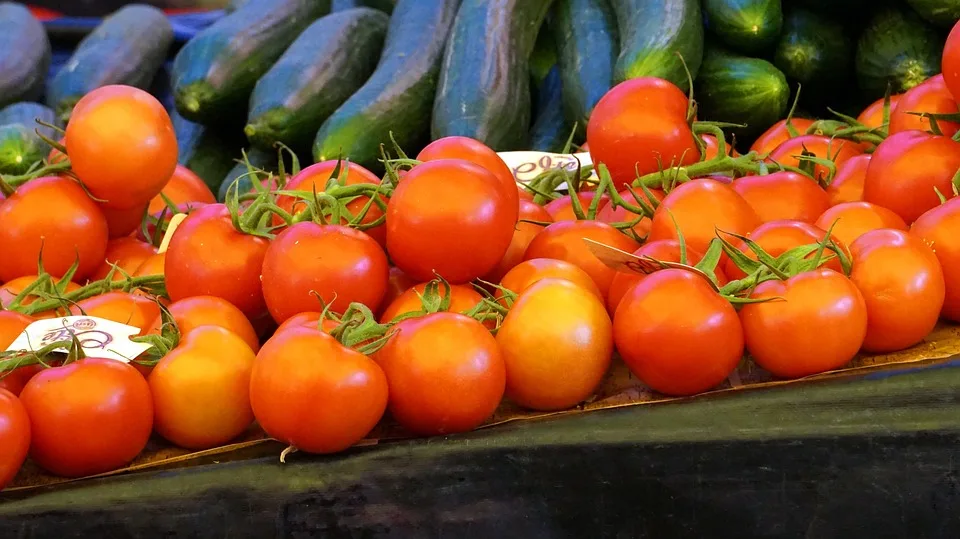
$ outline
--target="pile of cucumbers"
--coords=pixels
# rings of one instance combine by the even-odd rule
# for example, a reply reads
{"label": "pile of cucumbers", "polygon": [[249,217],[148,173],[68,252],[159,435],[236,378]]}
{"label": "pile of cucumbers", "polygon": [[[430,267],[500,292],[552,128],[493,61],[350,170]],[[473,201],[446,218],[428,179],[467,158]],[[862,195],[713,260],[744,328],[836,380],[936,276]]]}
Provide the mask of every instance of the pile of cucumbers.
{"label": "pile of cucumbers", "polygon": [[[380,171],[381,144],[393,140],[410,154],[433,139],[457,134],[477,138],[497,150],[559,151],[571,139],[581,145],[592,107],[615,83],[636,77],[657,75],[695,93],[699,118],[744,125],[733,130],[742,145],[783,116],[796,96],[803,112],[821,116],[829,109],[855,113],[887,91],[899,93],[940,71],[940,53],[947,31],[960,16],[960,0],[232,0],[222,17],[184,44],[174,43],[171,25],[162,12],[147,5],[129,5],[110,16],[78,45],[69,61],[49,78],[50,44],[39,22],[20,4],[0,2],[0,46],[11,53],[0,58],[0,108],[18,102],[44,100],[48,119],[67,122],[74,102],[86,92],[105,84],[128,84],[153,91],[170,108],[180,143],[180,160],[217,190],[244,172],[237,164],[242,149],[257,166],[274,167],[279,142],[307,161],[345,158]],[[21,131],[0,127],[1,145]],[[0,174],[12,169],[0,146]]]}

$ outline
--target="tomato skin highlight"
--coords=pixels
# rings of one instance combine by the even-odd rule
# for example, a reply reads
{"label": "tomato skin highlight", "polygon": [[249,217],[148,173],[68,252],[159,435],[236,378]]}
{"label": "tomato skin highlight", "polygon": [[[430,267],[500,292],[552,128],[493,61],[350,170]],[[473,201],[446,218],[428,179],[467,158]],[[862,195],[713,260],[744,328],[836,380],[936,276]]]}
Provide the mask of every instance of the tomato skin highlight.
{"label": "tomato skin highlight", "polygon": [[30,420],[24,407],[18,398],[10,392],[0,388],[0,445],[3,449],[0,459],[0,492],[8,485],[18,473],[28,454],[31,439]]}
{"label": "tomato skin highlight", "polygon": [[823,230],[832,230],[832,236],[836,237],[843,245],[849,246],[863,234],[871,230],[882,228],[892,228],[900,230],[907,230],[908,226],[900,216],[887,208],[866,202],[849,202],[832,206],[817,219],[815,226]]}
{"label": "tomato skin highlight", "polygon": [[506,386],[506,369],[501,351],[495,339],[482,324],[461,314],[441,312],[403,321],[396,326],[396,332],[374,356],[386,375],[389,387],[389,409],[392,416],[406,429],[418,435],[427,436],[465,432],[475,429],[492,415],[500,403]]}
{"label": "tomato skin highlight", "polygon": [[812,223],[829,207],[828,195],[813,179],[791,171],[781,171],[765,175],[747,176],[733,180],[730,186],[753,207],[761,221],[766,222],[778,220],[795,220]]}
{"label": "tomato skin highlight", "polygon": [[[794,137],[790,133],[786,125],[787,119],[778,121],[757,138],[755,142],[751,145],[750,150],[756,152],[762,156],[769,154],[784,142]],[[806,118],[793,118],[789,121],[798,134],[798,136],[803,135],[814,123],[814,121]]]}
{"label": "tomato skin highlight", "polygon": [[934,252],[940,263],[945,281],[945,299],[941,314],[945,318],[951,321],[960,322],[960,237],[957,233],[960,228],[960,198],[954,198],[922,214],[911,226],[910,233],[919,238]]}
{"label": "tomato skin highlight", "polygon": [[783,378],[798,378],[838,369],[851,361],[860,349],[867,331],[867,306],[861,293],[850,279],[832,270],[823,268],[799,274],[785,281],[767,281],[757,286],[751,297],[759,299],[779,297],[785,299],[745,305],[739,310],[747,349],[756,363],[776,376]]}
{"label": "tomato skin highlight", "polygon": [[871,154],[862,154],[849,159],[837,167],[836,174],[826,190],[830,207],[841,203],[862,201],[865,178],[871,158]]}
{"label": "tomato skin highlight", "polygon": [[865,233],[850,246],[853,264],[850,278],[860,291],[866,303],[869,323],[862,349],[874,353],[892,352],[908,348],[922,341],[936,326],[945,299],[945,283],[942,269],[936,255],[920,239],[900,230],[879,229]]}
{"label": "tomato skin highlight", "polygon": [[[936,75],[905,92],[898,101],[896,107],[892,107],[888,130],[890,135],[906,131],[914,130],[929,131],[932,127],[929,119],[909,113],[914,112],[924,112],[938,114],[957,114],[960,110],[956,101],[947,88],[942,75]],[[944,136],[950,137],[960,130],[960,123],[938,120],[937,124]]]}
{"label": "tomato skin highlight", "polygon": [[153,405],[148,383],[133,366],[110,359],[88,357],[63,366],[45,369],[34,376],[25,386],[20,397],[30,419],[32,434],[30,456],[41,467],[54,474],[69,478],[89,476],[121,468],[133,460],[145,447],[153,427]]}
{"label": "tomato skin highlight", "polygon": [[655,391],[672,396],[688,396],[708,390],[724,381],[737,366],[743,353],[743,336],[736,310],[701,277],[682,269],[664,269],[651,274],[629,290],[620,302],[613,319],[613,331],[616,348],[633,374]]}
{"label": "tomato skin highlight", "polygon": [[387,381],[383,371],[373,360],[360,353],[345,347],[329,335],[316,329],[290,326],[267,341],[256,358],[250,380],[250,402],[257,421],[270,436],[308,453],[322,454],[342,451],[364,438],[377,424],[386,410],[388,395]]}

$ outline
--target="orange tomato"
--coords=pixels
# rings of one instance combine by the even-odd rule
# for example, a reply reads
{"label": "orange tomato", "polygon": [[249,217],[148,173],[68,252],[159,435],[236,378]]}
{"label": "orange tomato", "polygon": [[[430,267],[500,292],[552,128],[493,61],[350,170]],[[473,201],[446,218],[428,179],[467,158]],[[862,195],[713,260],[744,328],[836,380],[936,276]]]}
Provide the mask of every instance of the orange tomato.
{"label": "orange tomato", "polygon": [[[775,148],[768,157],[768,161],[787,166],[800,167],[803,162],[798,158],[806,151],[818,158],[832,160],[837,167],[852,157],[863,153],[863,148],[854,142],[840,139],[836,139],[823,135],[802,135],[795,138],[788,139]],[[814,166],[814,178],[820,179],[829,177],[829,170],[825,165],[818,164]]]}
{"label": "orange tomato", "polygon": [[[386,308],[380,318],[381,323],[387,323],[404,314],[423,311],[421,297],[429,283],[421,283],[405,291]],[[472,309],[482,302],[483,297],[469,285],[450,285],[449,312],[462,313]],[[438,293],[441,298],[446,298],[445,287],[441,283]]]}
{"label": "orange tomato", "polygon": [[[6,350],[16,339],[35,319],[14,311],[0,310],[0,350]],[[26,365],[4,373],[0,373],[0,390],[7,390],[15,396],[18,396],[29,379],[42,369],[42,365]],[[0,489],[4,481],[0,479]]]}
{"label": "orange tomato", "polygon": [[[29,275],[14,279],[3,284],[0,288],[0,304],[4,307],[9,306],[11,301],[15,298],[29,286],[38,279],[38,275]],[[35,319],[44,319],[53,317],[63,312],[63,308],[46,311],[32,315]],[[21,307],[26,307],[40,298],[35,295],[31,294],[24,297],[20,304]],[[66,284],[64,292],[69,293],[79,289],[81,285],[71,282]]]}
{"label": "orange tomato", "polygon": [[944,275],[946,292],[944,305],[941,314],[944,318],[956,322],[960,322],[960,235],[956,234],[960,227],[960,198],[955,197],[921,215],[912,225],[910,229],[911,234],[921,239],[935,254],[939,261]]}
{"label": "orange tomato", "polygon": [[[764,223],[749,233],[747,237],[761,247],[766,253],[775,258],[794,248],[821,242],[827,233],[818,227],[805,222],[793,220],[781,220]],[[731,279],[741,279],[747,275],[730,259],[727,259],[723,267],[725,274]],[[741,239],[733,242],[736,248],[748,258],[757,261],[757,256]],[[843,269],[839,259],[835,258],[824,265],[839,272]],[[834,236],[833,239],[842,250],[846,248]],[[830,251],[824,250],[824,256],[837,256]],[[816,254],[811,254],[806,258],[813,258]]]}
{"label": "orange tomato", "polygon": [[[751,146],[750,150],[754,151],[763,156],[771,152],[787,140],[793,138],[787,127],[787,120],[781,120],[769,128],[762,134],[761,134]],[[814,120],[802,118],[791,118],[790,123],[799,136],[804,135],[807,130],[814,124]]]}
{"label": "orange tomato", "polygon": [[[699,135],[705,145],[705,149],[703,157],[704,162],[715,158],[719,155],[719,147],[717,138],[713,135],[707,134]],[[726,151],[728,156],[734,157],[741,156],[732,145],[726,142]]]}
{"label": "orange tomato", "polygon": [[829,206],[828,195],[813,179],[793,172],[783,171],[765,175],[747,176],[733,180],[731,187],[753,207],[762,222],[788,219],[813,223]]}
{"label": "orange tomato", "polygon": [[[223,328],[238,336],[255,353],[259,351],[260,346],[257,334],[252,324],[238,308],[222,298],[211,296],[196,296],[174,301],[167,308],[182,336],[186,336],[202,326],[215,326]],[[152,331],[157,332],[161,327],[163,322],[161,316],[155,316],[149,325]]]}
{"label": "orange tomato", "polygon": [[130,208],[120,209],[111,208],[102,203],[96,203],[106,220],[110,239],[114,239],[128,236],[138,230],[141,225],[146,212],[146,205],[138,206]]}
{"label": "orange tomato", "polygon": [[[617,223],[627,223],[632,222],[640,216],[629,211],[624,207],[607,204],[598,212],[596,220],[610,224]],[[652,223],[651,219],[647,217],[642,217],[632,228],[635,233],[640,237],[644,237],[649,234]],[[628,203],[635,206],[639,206],[629,190],[624,190],[618,194]],[[639,198],[651,207],[655,205],[643,190],[637,189],[633,189]],[[663,200],[665,193],[659,189],[650,189],[650,192],[657,203]]]}
{"label": "orange tomato", "polygon": [[499,282],[505,274],[522,261],[525,251],[536,236],[547,226],[537,223],[552,223],[553,219],[544,207],[527,200],[519,200],[519,220],[516,225],[511,242],[501,260],[494,269],[487,273],[482,279],[488,282]]}
{"label": "orange tomato", "polygon": [[[909,112],[943,114],[957,114],[960,110],[956,101],[946,86],[942,75],[936,75],[905,92],[892,110],[890,118],[888,131],[890,135],[904,131],[915,130],[927,131],[931,130],[931,124],[929,118],[922,117]],[[944,136],[950,137],[960,129],[960,123],[940,120],[937,124]]]}
{"label": "orange tomato", "polygon": [[902,230],[907,230],[907,225],[900,216],[888,209],[868,202],[850,202],[838,204],[830,208],[817,219],[815,226],[823,230],[830,230],[832,225],[832,235],[838,239],[843,245],[850,245],[865,232],[880,228],[892,228]]}
{"label": "orange tomato", "polygon": [[178,164],[170,178],[160,193],[151,199],[147,209],[147,213],[154,214],[166,208],[167,204],[163,197],[166,197],[175,204],[183,204],[191,202],[195,202],[211,204],[216,203],[216,197],[202,179],[186,167]]}
{"label": "orange tomato", "polygon": [[[572,202],[571,195],[564,195],[546,204],[544,208],[551,217],[554,222],[577,219]],[[590,191],[586,191],[577,193],[577,197],[584,215],[587,216],[591,204],[597,193]],[[609,202],[609,196],[603,193],[598,204],[598,214]]]}
{"label": "orange tomato", "polygon": [[[129,274],[133,274],[147,258],[156,253],[156,248],[149,244],[132,237],[122,237],[108,241],[104,262],[90,275],[90,280],[100,280],[106,277],[115,265]],[[113,280],[123,280],[123,275],[118,272],[113,275]]]}
{"label": "orange tomato", "polygon": [[[883,112],[884,102],[884,98],[879,98],[861,112],[857,119],[862,124],[871,128],[881,128],[884,124]],[[889,110],[891,114],[896,107],[899,100],[903,94],[895,94],[890,96],[890,106]]]}
{"label": "orange tomato", "polygon": [[837,167],[836,174],[826,190],[830,206],[834,206],[846,202],[854,202],[863,200],[864,183],[871,156],[870,154],[863,154],[851,158]]}
{"label": "orange tomato", "polygon": [[[500,286],[520,295],[526,290],[541,280],[548,278],[553,278],[568,281],[594,294],[598,299],[602,300],[603,296],[596,284],[588,273],[574,264],[560,260],[544,258],[534,258],[522,262],[509,271],[500,282]],[[503,298],[503,293],[499,290],[494,294],[499,298]],[[506,303],[502,299],[500,303]]]}

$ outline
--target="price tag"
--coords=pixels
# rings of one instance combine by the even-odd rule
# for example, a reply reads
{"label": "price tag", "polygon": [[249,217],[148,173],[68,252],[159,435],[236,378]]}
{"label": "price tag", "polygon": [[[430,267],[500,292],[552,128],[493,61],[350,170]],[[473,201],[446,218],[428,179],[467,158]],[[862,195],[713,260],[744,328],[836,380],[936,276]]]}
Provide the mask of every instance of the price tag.
{"label": "price tag", "polygon": [[717,288],[706,273],[694,267],[678,263],[658,260],[648,256],[638,256],[604,244],[588,238],[582,238],[588,248],[602,263],[619,272],[640,274],[647,275],[660,270],[669,268],[686,270],[696,274],[705,280],[715,289]]}
{"label": "price tag", "polygon": [[531,181],[544,171],[557,168],[563,168],[570,171],[576,171],[578,163],[583,166],[593,165],[588,152],[573,154],[563,154],[529,151],[498,152],[498,154],[511,170],[517,182],[523,183]]}
{"label": "price tag", "polygon": [[75,336],[86,355],[107,358],[127,363],[150,348],[150,344],[133,342],[129,338],[140,333],[140,328],[135,327],[100,318],[87,316],[67,316],[58,318],[38,320],[32,323],[7,347],[6,351],[35,351],[55,342],[66,341]]}

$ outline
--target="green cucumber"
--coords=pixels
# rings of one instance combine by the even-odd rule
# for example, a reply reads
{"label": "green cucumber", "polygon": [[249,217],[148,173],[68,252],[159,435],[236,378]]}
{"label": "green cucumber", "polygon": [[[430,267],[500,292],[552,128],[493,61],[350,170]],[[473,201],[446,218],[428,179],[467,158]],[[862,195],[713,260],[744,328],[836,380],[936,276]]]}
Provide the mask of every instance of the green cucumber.
{"label": "green cucumber", "polygon": [[558,60],[558,51],[557,46],[548,28],[550,19],[553,15],[549,15],[547,19],[547,23],[542,26],[539,32],[532,52],[529,59],[530,71],[533,81],[535,87],[541,84]]}
{"label": "green cucumber", "polygon": [[901,93],[919,84],[928,78],[940,72],[943,39],[936,30],[925,24],[920,17],[908,10],[890,8],[876,13],[860,36],[857,46],[856,59],[856,74],[863,97],[868,100],[877,99],[883,96],[889,83],[891,93]]}
{"label": "green cucumber", "polygon": [[704,35],[699,0],[611,0],[618,22],[621,50],[615,68],[615,82],[621,82],[629,79],[652,76],[668,80],[686,92],[689,88],[689,78],[683,63],[693,78],[697,77],[703,55],[704,45]]}
{"label": "green cucumber", "polygon": [[178,162],[189,169],[202,179],[212,192],[216,193],[226,175],[236,164],[234,160],[238,151],[245,144],[242,135],[233,136],[219,132],[214,128],[204,126],[186,120],[174,110],[170,114],[178,145]]}
{"label": "green cucumber", "polygon": [[22,102],[9,105],[0,110],[0,174],[25,174],[33,164],[46,158],[52,148],[41,138],[40,134],[54,141],[60,137],[56,129],[38,124],[38,120],[57,127],[62,127],[53,110],[41,104],[30,102]]}
{"label": "green cucumber", "polygon": [[329,12],[330,0],[277,0],[269,2],[251,1],[203,30],[183,46],[175,58],[172,75],[174,95],[178,111],[189,120],[206,125],[213,125],[247,107],[251,93],[258,79],[263,76],[303,30],[319,17]]}
{"label": "green cucumber", "polygon": [[710,31],[721,43],[735,52],[751,55],[761,54],[767,51],[776,43],[784,22],[781,0],[703,0],[703,9],[707,27]]}
{"label": "green cucumber", "polygon": [[842,24],[807,10],[796,9],[788,12],[783,31],[774,56],[774,65],[779,69],[792,81],[800,83],[802,87],[801,99],[818,94],[832,99],[848,78],[853,66],[855,46],[848,37]]}
{"label": "green cucumber", "polygon": [[562,83],[560,71],[558,66],[554,66],[548,73],[541,84],[537,95],[536,106],[537,113],[530,134],[530,150],[548,152],[558,152],[562,151],[569,137],[573,127],[572,123],[567,121],[563,112],[562,97]]}
{"label": "green cucumber", "polygon": [[553,0],[464,0],[454,22],[442,66],[433,113],[431,133],[434,139],[455,135],[471,137],[480,141],[497,151],[525,150],[531,119],[531,101],[529,60],[539,31]]}
{"label": "green cucumber", "polygon": [[390,15],[397,2],[396,0],[332,0],[331,12],[335,12],[344,11],[349,9],[365,7],[376,9]]}
{"label": "green cucumber", "polygon": [[960,18],[960,0],[905,0],[923,19],[936,26],[944,28],[951,28]]}
{"label": "green cucumber", "polygon": [[298,151],[309,150],[319,128],[328,117],[368,80],[376,66],[382,50],[389,17],[381,11],[368,8],[356,8],[331,14],[321,18],[307,28],[257,83],[250,100],[250,108],[245,133],[253,146],[266,150],[275,149],[275,143],[280,142]]}
{"label": "green cucumber", "polygon": [[92,90],[107,85],[120,84],[148,89],[163,64],[173,40],[173,29],[166,15],[160,10],[149,5],[133,4],[122,8],[108,17],[91,33],[82,40],[67,63],[61,68],[47,87],[46,102],[64,121],[68,118],[77,101]]}
{"label": "green cucumber", "polygon": [[358,90],[325,121],[316,134],[312,156],[316,162],[337,158],[341,155],[371,170],[382,170],[379,146],[383,143],[389,144],[391,132],[401,148],[414,152],[429,140],[430,120],[442,60],[448,36],[461,0],[399,0],[391,17],[382,55],[374,72],[365,84]]}
{"label": "green cucumber", "polygon": [[0,7],[0,51],[4,51],[0,58],[0,107],[19,101],[39,99],[43,95],[45,81],[51,60],[51,45],[42,25],[24,5],[6,2],[1,2]]}
{"label": "green cucumber", "polygon": [[30,102],[19,102],[0,109],[0,125],[20,123],[32,129],[36,129],[44,136],[52,140],[58,140],[61,135],[56,129],[39,125],[37,120],[60,128],[64,127],[53,110],[40,103]]}
{"label": "green cucumber", "polygon": [[619,50],[617,22],[609,0],[557,0],[549,24],[552,30],[558,52],[558,63],[562,84],[562,99],[564,115],[570,124],[576,123],[579,137],[584,138],[587,124],[592,110],[601,97],[608,92],[613,83],[615,66]]}
{"label": "green cucumber", "polygon": [[762,132],[785,115],[790,100],[790,89],[785,76],[771,63],[761,59],[742,56],[724,50],[711,44],[706,52],[696,84],[695,94],[699,105],[698,113],[703,120],[745,124],[746,127],[733,130],[739,136],[749,138]]}

